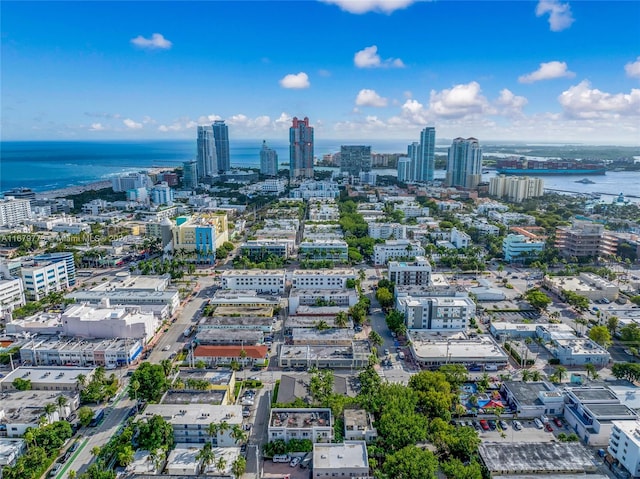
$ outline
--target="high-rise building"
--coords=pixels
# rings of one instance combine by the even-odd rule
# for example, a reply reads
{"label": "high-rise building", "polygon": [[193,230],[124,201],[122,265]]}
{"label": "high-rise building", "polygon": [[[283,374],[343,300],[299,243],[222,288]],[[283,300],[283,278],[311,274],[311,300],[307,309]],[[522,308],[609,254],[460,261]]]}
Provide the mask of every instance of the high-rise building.
{"label": "high-rise building", "polygon": [[213,127],[204,125],[206,126],[198,126],[197,133],[197,166],[198,180],[213,176],[216,171],[216,165],[217,159],[215,141],[214,143]]}
{"label": "high-rise building", "polygon": [[463,139],[459,137],[453,140],[452,145],[448,150],[448,157],[446,179],[446,186],[466,188],[476,188],[480,182],[482,171],[482,152],[478,140],[474,138]]}
{"label": "high-rise building", "polygon": [[122,192],[137,188],[148,188],[152,186],[152,182],[146,171],[142,171],[138,172],[133,172],[113,177],[112,180],[112,188],[114,192]]}
{"label": "high-rise building", "polygon": [[198,182],[198,175],[197,162],[192,160],[193,161],[183,162],[183,177],[182,182],[183,188],[188,189],[193,189],[197,188]]}
{"label": "high-rise building", "polygon": [[0,226],[5,226],[12,227],[20,225],[25,221],[31,218],[31,208],[30,201],[26,199],[16,199],[13,197],[5,197],[5,199],[0,200]]}
{"label": "high-rise building", "polygon": [[266,141],[263,141],[262,148],[260,152],[260,173],[264,175],[273,176],[277,176],[278,172],[278,156],[276,151],[272,149],[267,146]]}
{"label": "high-rise building", "polygon": [[414,181],[417,176],[417,170],[419,161],[420,149],[420,142],[414,142],[409,144],[407,150],[407,155],[411,160],[409,176],[407,177],[407,181]]}
{"label": "high-rise building", "polygon": [[543,179],[539,178],[523,176],[513,176],[499,175],[490,179],[489,192],[490,195],[500,198],[505,198],[511,201],[519,203],[526,199],[530,198],[543,196],[544,192],[544,184]]}
{"label": "high-rise building", "polygon": [[152,202],[156,205],[160,205],[162,204],[166,205],[171,206],[173,205],[174,195],[173,191],[165,181],[151,187],[151,198]]}
{"label": "high-rise building", "polygon": [[398,181],[405,183],[412,180],[411,170],[411,166],[412,162],[410,157],[399,157],[397,164],[397,173]]}
{"label": "high-rise building", "polygon": [[343,145],[340,152],[341,156],[341,172],[348,172],[349,175],[358,177],[361,172],[369,172],[371,169],[371,147],[358,145],[357,146]]}
{"label": "high-rise building", "polygon": [[295,179],[300,177],[309,178],[313,178],[314,174],[313,164],[314,158],[314,128],[310,126],[308,116],[301,120],[294,116],[290,130],[290,177]]}
{"label": "high-rise building", "polygon": [[420,140],[419,160],[417,164],[415,181],[433,181],[434,177],[435,163],[435,127],[426,127],[421,131]]}
{"label": "high-rise building", "polygon": [[229,140],[228,127],[223,120],[216,120],[212,126],[214,135],[217,158],[217,169],[218,173],[224,173],[230,170],[230,157]]}

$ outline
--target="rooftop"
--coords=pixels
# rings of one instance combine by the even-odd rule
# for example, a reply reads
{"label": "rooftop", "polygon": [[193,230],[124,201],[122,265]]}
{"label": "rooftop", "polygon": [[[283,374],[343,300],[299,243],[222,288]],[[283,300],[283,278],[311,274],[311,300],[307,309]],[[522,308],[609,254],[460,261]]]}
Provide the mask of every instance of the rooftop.
{"label": "rooftop", "polygon": [[51,383],[52,381],[57,383],[76,384],[79,375],[87,376],[92,374],[95,368],[63,367],[19,367],[14,370],[6,374],[4,378],[0,379],[0,383],[12,383],[16,378],[29,379],[34,387],[41,382]]}
{"label": "rooftop", "polygon": [[640,448],[640,419],[634,421],[626,421],[628,420],[620,421],[612,421],[613,425],[620,430],[634,443],[636,447]]}
{"label": "rooftop", "polygon": [[149,404],[143,413],[138,416],[138,418],[148,418],[158,414],[173,425],[196,425],[200,424],[204,427],[211,423],[219,423],[225,421],[231,425],[242,423],[242,406],[238,405],[228,405],[224,406],[220,405],[198,404],[187,407],[181,404]]}
{"label": "rooftop", "polygon": [[[268,317],[255,317],[242,315],[244,316],[227,316],[205,317],[198,323],[202,326],[210,325],[215,326],[246,326],[251,325],[264,327],[272,325],[272,318]],[[199,331],[198,335],[202,333]]]}
{"label": "rooftop", "polygon": [[189,379],[202,380],[206,381],[212,385],[224,386],[228,386],[231,382],[234,376],[234,372],[230,370],[213,371],[203,370],[189,370],[181,369],[178,374],[178,378],[184,381]]}
{"label": "rooftop", "polygon": [[285,359],[292,360],[296,359],[311,360],[323,360],[352,359],[354,355],[361,356],[370,354],[370,348],[367,341],[353,341],[351,346],[317,345],[300,345],[296,346],[286,345],[281,345],[280,354],[281,359]]}
{"label": "rooftop", "polygon": [[539,443],[524,443],[520,442],[512,443],[484,442],[479,447],[479,453],[484,463],[491,473],[518,474],[535,473],[539,475],[547,473],[570,473],[593,472],[597,467],[592,455],[581,443],[545,442]]}
{"label": "rooftop", "polygon": [[605,387],[579,387],[574,388],[569,388],[568,392],[574,395],[581,403],[614,402],[618,402],[618,399],[614,392]]}
{"label": "rooftop", "polygon": [[[277,403],[283,404],[292,403],[297,397],[306,400],[310,395],[309,390],[310,378],[310,374],[306,373],[289,373],[281,375],[280,385],[278,389]],[[334,393],[345,396],[348,391],[346,380],[343,376],[334,376],[333,391]]]}
{"label": "rooftop", "polygon": [[524,406],[534,405],[539,402],[538,397],[540,392],[547,392],[556,391],[560,395],[562,394],[554,387],[550,384],[544,381],[534,382],[510,381],[506,381],[502,384],[511,391],[519,403]]}
{"label": "rooftop", "polygon": [[217,390],[196,391],[174,390],[168,391],[162,400],[162,404],[179,405],[205,404],[216,405],[220,405],[225,401],[226,390]]}
{"label": "rooftop", "polygon": [[482,363],[489,361],[507,362],[508,358],[506,354],[493,339],[485,335],[469,338],[462,333],[449,333],[441,332],[441,334],[428,330],[410,330],[407,335],[412,343],[412,348],[422,360],[430,359],[434,361],[452,360],[467,361]]}
{"label": "rooftop", "polygon": [[12,461],[19,456],[20,452],[24,450],[26,446],[24,439],[10,438],[0,438],[0,466],[6,465]]}
{"label": "rooftop", "polygon": [[223,272],[221,276],[224,278],[226,277],[249,276],[274,276],[281,277],[284,281],[285,271],[283,270],[253,270],[227,270]]}
{"label": "rooftop", "polygon": [[305,428],[309,428],[321,426],[333,427],[332,420],[331,410],[327,408],[311,408],[307,409],[301,408],[272,408],[269,420],[269,427]]}
{"label": "rooftop", "polygon": [[253,345],[242,346],[234,345],[224,346],[204,345],[200,345],[195,348],[194,355],[196,357],[216,357],[237,358],[241,357],[242,351],[244,350],[247,358],[254,359],[262,359],[268,356],[268,347],[264,345],[257,346]]}
{"label": "rooftop", "polygon": [[319,341],[324,340],[328,342],[337,341],[349,341],[354,338],[355,332],[353,329],[343,328],[333,328],[324,330],[320,330],[313,328],[306,328],[292,328],[292,337],[294,342],[307,341]]}
{"label": "rooftop", "polygon": [[314,469],[332,469],[337,471],[343,469],[361,468],[367,471],[369,467],[366,443],[363,441],[346,441],[342,444],[323,444],[315,443],[313,449],[313,465]]}
{"label": "rooftop", "polygon": [[317,270],[297,270],[293,271],[293,279],[300,276],[318,276],[322,277],[329,276],[338,276],[340,277],[345,276],[352,277],[356,278],[356,271],[353,269],[319,269]]}

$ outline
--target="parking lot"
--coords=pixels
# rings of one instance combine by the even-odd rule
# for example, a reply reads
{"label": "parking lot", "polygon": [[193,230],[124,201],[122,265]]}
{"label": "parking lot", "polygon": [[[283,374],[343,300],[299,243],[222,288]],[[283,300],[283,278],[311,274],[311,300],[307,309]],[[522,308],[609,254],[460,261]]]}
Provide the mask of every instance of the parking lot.
{"label": "parking lot", "polygon": [[302,469],[298,466],[292,467],[287,463],[275,463],[269,459],[264,460],[263,478],[270,479],[280,479],[285,478],[287,474],[290,474],[290,479],[311,479],[311,469]]}
{"label": "parking lot", "polygon": [[551,422],[553,432],[549,432],[544,429],[538,429],[532,420],[522,419],[518,419],[522,426],[522,430],[517,430],[513,429],[512,420],[505,420],[508,426],[505,430],[496,429],[487,431],[481,429],[477,432],[482,441],[495,442],[528,442],[532,443],[539,442],[549,442],[556,440],[556,435],[561,432],[568,434],[572,432],[566,426],[559,428]]}

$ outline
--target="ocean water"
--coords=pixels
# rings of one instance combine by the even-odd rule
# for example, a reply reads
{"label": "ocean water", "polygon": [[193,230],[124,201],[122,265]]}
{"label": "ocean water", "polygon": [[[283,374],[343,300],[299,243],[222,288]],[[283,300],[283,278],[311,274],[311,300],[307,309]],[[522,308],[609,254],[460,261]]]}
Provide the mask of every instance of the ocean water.
{"label": "ocean water", "polygon": [[[182,162],[194,159],[196,154],[196,140],[174,140],[170,141],[46,142],[0,142],[0,192],[17,187],[27,187],[37,191],[51,190],[103,180],[122,173],[153,167],[170,167],[180,166]],[[640,197],[640,172],[607,172],[606,176],[589,176],[595,184],[575,183],[583,177],[555,175],[544,177],[545,188],[581,193],[601,193],[608,199],[621,193]],[[259,154],[263,140],[237,140],[230,143],[231,167],[259,167]],[[394,153],[405,152],[409,140],[381,141],[352,141],[348,144],[370,144],[373,151],[381,153]],[[325,154],[338,152],[344,141],[336,140],[316,140],[315,154],[319,159]],[[289,162],[289,146],[286,140],[266,140],[269,146],[277,151],[280,163]],[[396,175],[395,170],[376,170],[379,174]],[[495,170],[483,175],[483,180],[487,181],[496,174]],[[444,178],[444,170],[436,171],[436,179]],[[631,198],[635,203],[639,198]]]}
{"label": "ocean water", "polygon": [[[196,159],[196,140],[176,140],[174,141],[140,141],[84,142],[80,141],[44,142],[0,142],[0,192],[17,187],[27,187],[37,191],[49,190],[84,184],[109,178],[115,175],[154,166],[171,168],[180,165],[185,161]],[[259,167],[259,153],[262,146],[262,140],[238,140],[230,142],[230,155],[232,167]],[[318,158],[325,154],[338,152],[342,143],[338,140],[317,140],[315,147],[315,153]],[[408,141],[379,141],[372,148],[378,152],[405,152]],[[287,141],[267,141],[269,146],[277,151],[280,163],[289,162],[289,146]]]}

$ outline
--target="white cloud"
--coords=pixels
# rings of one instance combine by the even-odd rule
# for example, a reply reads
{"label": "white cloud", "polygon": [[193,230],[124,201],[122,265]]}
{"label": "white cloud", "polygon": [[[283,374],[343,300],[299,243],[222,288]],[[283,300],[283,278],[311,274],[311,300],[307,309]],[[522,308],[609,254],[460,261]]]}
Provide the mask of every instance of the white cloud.
{"label": "white cloud", "polygon": [[518,96],[506,88],[500,92],[500,95],[495,104],[499,107],[501,115],[509,117],[519,117],[523,115],[522,108],[529,102],[524,96]]}
{"label": "white cloud", "polygon": [[182,117],[170,124],[161,124],[158,128],[159,131],[164,132],[178,132],[187,130],[191,130],[197,127],[197,125],[200,123],[187,117]]}
{"label": "white cloud", "polygon": [[145,124],[156,124],[156,120],[151,117],[147,115],[143,117],[143,119],[142,123]]}
{"label": "white cloud", "polygon": [[323,69],[319,69],[318,72],[319,76],[324,77],[329,77],[331,76],[331,72],[329,70]]}
{"label": "white cloud", "polygon": [[640,78],[640,55],[634,62],[630,62],[625,65],[625,69],[627,76],[634,78]]}
{"label": "white cloud", "polygon": [[138,47],[148,49],[170,49],[172,45],[172,42],[164,38],[162,34],[157,33],[153,33],[150,38],[146,38],[140,35],[130,40],[132,44]]}
{"label": "white cloud", "polygon": [[620,93],[614,94],[603,92],[597,89],[592,89],[589,81],[585,80],[576,85],[571,87],[560,95],[558,100],[563,108],[565,113],[569,118],[586,119],[600,119],[619,118],[625,116],[632,116],[636,117],[640,116],[640,89],[632,89],[629,94]]}
{"label": "white cloud", "polygon": [[310,87],[309,77],[306,73],[302,72],[296,74],[289,74],[282,78],[279,82],[281,87],[289,89],[305,89]]}
{"label": "white cloud", "polygon": [[144,124],[136,122],[133,120],[128,118],[122,121],[127,128],[132,129],[142,129]]}
{"label": "white cloud", "polygon": [[200,116],[197,121],[199,125],[203,125],[212,123],[217,120],[221,120],[223,119],[221,116],[213,114],[208,114],[210,115],[204,115]]}
{"label": "white cloud", "polygon": [[397,59],[391,58],[383,60],[381,58],[378,54],[376,45],[372,45],[363,49],[363,50],[357,52],[354,56],[354,63],[356,67],[361,68],[404,68],[405,66],[401,59]]}
{"label": "white cloud", "polygon": [[100,123],[92,123],[90,129],[89,127],[89,131],[103,131],[107,128]]}
{"label": "white cloud", "polygon": [[356,14],[361,14],[371,12],[390,14],[397,10],[406,8],[414,3],[417,0],[321,0],[321,2],[338,5],[342,10]]}
{"label": "white cloud", "polygon": [[473,81],[467,84],[459,84],[450,89],[445,89],[439,92],[432,90],[430,97],[430,110],[436,117],[445,118],[463,118],[468,116],[486,113],[492,113],[488,100],[482,95],[480,86],[477,82]]}
{"label": "white cloud", "polygon": [[533,72],[521,76],[517,79],[521,83],[532,83],[537,81],[561,78],[571,78],[575,77],[575,73],[568,70],[566,62],[552,61],[545,63],[540,63],[539,69]]}
{"label": "white cloud", "polygon": [[282,112],[278,118],[274,121],[274,125],[276,129],[285,129],[290,127],[292,120],[292,116],[286,113],[287,112]]}
{"label": "white cloud", "polygon": [[388,102],[387,98],[381,97],[375,90],[367,89],[362,89],[358,94],[355,102],[357,106],[383,107],[387,106]]}
{"label": "white cloud", "polygon": [[539,17],[549,13],[549,19],[548,19],[551,31],[558,32],[566,29],[570,27],[574,21],[569,3],[560,3],[559,0],[540,0],[536,8],[536,15]]}

